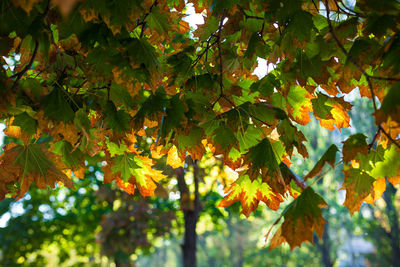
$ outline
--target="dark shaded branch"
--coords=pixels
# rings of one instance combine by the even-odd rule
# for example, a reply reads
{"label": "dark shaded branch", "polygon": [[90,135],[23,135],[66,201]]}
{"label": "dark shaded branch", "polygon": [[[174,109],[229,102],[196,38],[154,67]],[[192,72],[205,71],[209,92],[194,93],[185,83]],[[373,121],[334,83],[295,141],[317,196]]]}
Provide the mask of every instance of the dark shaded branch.
{"label": "dark shaded branch", "polygon": [[148,16],[151,12],[154,7],[158,5],[158,1],[156,0],[155,0],[151,6],[150,6],[149,10],[150,11],[145,14],[144,15],[142,20],[137,20],[137,24],[135,28],[134,29],[140,26],[142,26],[140,34],[140,38],[144,37],[143,36],[144,30],[146,25],[146,21],[145,21]]}
{"label": "dark shaded branch", "polygon": [[239,106],[238,106],[234,103],[228,98],[224,95],[221,96],[221,97],[228,101],[234,108],[235,109],[237,109],[242,111],[247,114],[246,115],[255,120],[261,122],[261,123],[270,127],[272,126],[272,125],[264,121],[253,115],[249,113],[244,109]]}
{"label": "dark shaded branch", "polygon": [[14,82],[12,87],[11,88],[12,91],[14,91],[16,87],[18,82],[22,77],[31,67],[33,63],[36,56],[38,49],[39,43],[36,39],[35,43],[35,47],[29,62],[28,63],[21,71],[16,74],[10,77],[12,78],[16,77],[16,79]]}
{"label": "dark shaded branch", "polygon": [[264,18],[262,17],[255,16],[249,15],[247,14],[242,6],[238,4],[239,5],[237,5],[239,9],[245,17],[247,19],[251,19],[264,20]]}
{"label": "dark shaded branch", "polygon": [[221,34],[224,17],[224,13],[226,12],[223,12],[220,22],[219,21],[218,33],[216,37],[217,38],[217,42],[219,54],[219,70],[220,74],[219,78],[220,92],[220,96],[223,96],[223,64],[221,48]]}
{"label": "dark shaded branch", "polygon": [[371,149],[373,146],[377,138],[380,133],[382,128],[380,127],[378,127],[378,129],[371,142],[369,145],[369,149]]}
{"label": "dark shaded branch", "polygon": [[385,134],[387,138],[399,148],[400,148],[400,144],[399,143],[398,144],[396,140],[392,138],[388,132],[385,132],[387,131],[382,128],[384,127],[379,126],[382,132],[383,133]]}

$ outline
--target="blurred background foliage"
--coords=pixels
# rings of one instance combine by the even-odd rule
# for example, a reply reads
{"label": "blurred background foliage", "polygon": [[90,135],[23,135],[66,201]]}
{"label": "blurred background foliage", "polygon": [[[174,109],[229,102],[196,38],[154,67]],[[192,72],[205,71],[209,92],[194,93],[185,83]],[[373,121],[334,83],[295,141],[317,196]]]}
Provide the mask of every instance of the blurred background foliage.
{"label": "blurred background foliage", "polygon": [[[164,171],[171,177],[160,184],[156,191],[156,196],[145,199],[138,195],[127,195],[112,184],[104,185],[100,162],[94,158],[88,165],[85,179],[77,181],[76,191],[58,187],[54,190],[37,190],[33,187],[22,200],[6,199],[0,203],[0,266],[181,266],[181,247],[184,230],[183,210],[191,209],[190,203],[181,198],[177,179],[172,168]],[[315,236],[314,245],[306,244],[291,251],[287,245],[269,251],[264,236],[280,213],[268,211],[263,204],[248,220],[240,213],[240,204],[236,203],[227,209],[217,208],[217,204],[223,197],[222,185],[231,183],[235,177],[228,169],[222,169],[221,161],[206,155],[199,164],[200,216],[197,225],[197,266],[230,266],[234,267],[251,266],[392,266],[393,258],[400,256],[399,241],[399,225],[400,197],[397,189],[390,185],[383,197],[377,201],[375,207],[365,203],[360,211],[351,217],[347,209],[339,204],[344,202],[345,191],[338,190],[343,182],[343,174],[339,165],[335,170],[327,168],[323,179],[313,186],[325,199],[329,206],[323,213],[327,223],[322,240]],[[327,144],[334,142],[339,146],[348,136],[357,132],[369,133],[371,139],[376,131],[371,115],[373,110],[371,101],[354,93],[350,97],[354,106],[351,112],[351,128],[331,132],[320,127],[316,120],[301,129],[309,141],[308,148],[310,158],[306,160],[294,157],[293,169],[298,176],[303,177],[327,149]],[[187,186],[194,190],[193,165],[186,163],[185,176]],[[143,146],[149,146],[143,138]]]}

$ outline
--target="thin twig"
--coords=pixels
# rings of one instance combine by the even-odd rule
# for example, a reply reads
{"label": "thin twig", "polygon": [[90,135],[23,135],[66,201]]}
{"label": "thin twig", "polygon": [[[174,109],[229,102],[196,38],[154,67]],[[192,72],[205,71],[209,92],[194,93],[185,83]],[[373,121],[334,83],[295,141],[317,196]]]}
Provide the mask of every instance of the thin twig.
{"label": "thin twig", "polygon": [[12,76],[11,77],[11,78],[16,77],[16,79],[14,82],[12,87],[11,88],[12,91],[14,91],[16,87],[18,82],[22,77],[31,67],[33,63],[36,56],[38,49],[39,43],[36,39],[35,43],[35,47],[29,62],[28,63],[20,72]]}
{"label": "thin twig", "polygon": [[242,108],[243,107],[238,106],[234,103],[227,97],[224,95],[221,96],[230,103],[234,108],[235,109],[239,109],[245,113],[247,114],[247,116],[262,123],[263,124],[268,126],[271,127],[272,125],[266,122],[251,114],[247,112],[248,111]]}
{"label": "thin twig", "polygon": [[219,53],[219,67],[220,75],[219,79],[220,91],[220,96],[223,96],[223,64],[221,48],[221,34],[224,17],[224,11],[220,19],[218,30],[218,35],[216,36],[217,40],[218,49]]}
{"label": "thin twig", "polygon": [[372,148],[376,140],[382,129],[379,125],[378,128],[378,129],[371,142],[368,147],[369,147],[369,150]]}
{"label": "thin twig", "polygon": [[328,0],[325,0],[327,20],[330,32],[331,32],[332,36],[336,42],[338,46],[346,56],[350,62],[352,62],[356,67],[366,78],[369,87],[371,92],[371,96],[373,103],[374,109],[376,112],[377,108],[376,102],[375,98],[375,95],[371,81],[371,77],[366,72],[358,63],[353,57],[349,55],[349,54],[343,45],[338,38],[334,31],[330,18],[330,8],[328,2]]}
{"label": "thin twig", "polygon": [[158,2],[159,1],[155,0],[151,6],[150,5],[149,11],[150,12],[148,12],[144,15],[143,19],[139,21],[139,19],[135,28],[139,26],[142,26],[140,34],[140,38],[142,38],[144,33],[144,30],[146,25],[146,21],[145,21],[148,16],[151,12],[154,7],[157,6]]}
{"label": "thin twig", "polygon": [[[375,79],[388,80],[381,77],[371,76],[368,74],[366,72],[358,63],[353,57],[351,57],[339,40],[334,31],[330,18],[330,9],[329,7],[328,0],[325,0],[326,10],[327,16],[327,20],[330,32],[339,47],[350,61],[353,63],[366,78],[371,93],[371,97],[373,104],[375,112],[378,110],[375,98],[375,95],[372,84],[371,79]],[[396,142],[396,140],[391,137],[383,128],[380,124],[379,126],[378,126],[391,142],[393,142],[396,146],[400,148],[400,144]]]}
{"label": "thin twig", "polygon": [[400,148],[400,144],[399,143],[398,144],[396,140],[391,137],[389,133],[385,132],[387,131],[382,128],[384,127],[378,126],[380,127],[382,132],[386,135],[387,138],[399,148]]}
{"label": "thin twig", "polygon": [[247,14],[241,5],[237,4],[239,5],[237,5],[240,11],[242,12],[246,19],[250,19],[265,20],[263,19],[265,18],[261,17],[250,15]]}
{"label": "thin twig", "polygon": [[335,164],[332,168],[330,168],[326,171],[317,176],[317,178],[307,187],[311,187],[312,186],[320,180],[328,173],[333,170],[342,163],[344,162],[341,160]]}

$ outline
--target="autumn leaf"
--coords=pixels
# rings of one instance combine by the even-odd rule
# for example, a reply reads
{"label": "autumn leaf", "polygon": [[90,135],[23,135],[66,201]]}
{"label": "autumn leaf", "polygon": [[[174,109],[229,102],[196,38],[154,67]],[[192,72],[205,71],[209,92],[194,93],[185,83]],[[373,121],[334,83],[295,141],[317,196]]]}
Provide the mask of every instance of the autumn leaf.
{"label": "autumn leaf", "polygon": [[17,198],[22,198],[29,188],[32,183],[35,182],[36,186],[43,189],[49,186],[54,189],[56,182],[60,182],[69,188],[73,188],[73,183],[61,170],[57,168],[60,163],[55,164],[55,162],[50,159],[56,159],[56,155],[51,152],[46,151],[44,147],[38,144],[30,144],[26,146],[17,146],[12,149],[18,152],[13,163],[21,167],[19,176],[19,181],[21,185]]}
{"label": "autumn leaf", "polygon": [[[271,240],[269,249],[272,249],[280,245],[285,242],[289,244],[292,251],[296,246],[300,246],[304,242],[309,242],[313,243],[313,233],[315,232],[321,239],[326,221],[322,216],[322,212],[321,208],[326,208],[327,204],[321,196],[314,192],[313,188],[309,187],[303,191],[301,195],[292,202],[285,210],[282,215],[284,221]],[[268,239],[268,233],[266,237]]]}
{"label": "autumn leaf", "polygon": [[247,217],[256,210],[260,201],[263,201],[269,208],[273,210],[278,210],[279,206],[283,199],[280,195],[273,192],[271,188],[268,184],[261,181],[261,179],[256,179],[252,181],[247,174],[243,175],[230,186],[228,190],[226,190],[227,195],[224,198],[218,205],[220,207],[228,207],[237,201],[241,202],[242,209],[242,213]]}
{"label": "autumn leaf", "polygon": [[343,152],[342,150],[343,156],[343,161],[346,163],[356,158],[357,154],[361,153],[365,155],[369,153],[369,148],[366,141],[366,136],[362,134],[354,134],[356,135],[351,135],[347,140],[343,142]]}
{"label": "autumn leaf", "polygon": [[332,131],[335,130],[334,123],[338,129],[345,128],[350,126],[350,116],[346,113],[351,109],[352,105],[346,102],[343,98],[333,97],[329,97],[321,93],[319,93],[316,98],[311,100],[313,107],[314,114],[319,121],[320,119],[320,125],[323,127],[328,129]]}
{"label": "autumn leaf", "polygon": [[290,113],[295,121],[300,124],[304,125],[309,123],[311,119],[310,118],[308,112],[312,111],[312,107],[310,99],[306,90],[300,86],[296,85],[291,87],[287,96],[288,105],[289,104],[293,111]]}
{"label": "autumn leaf", "polygon": [[120,187],[128,193],[133,194],[134,192],[134,187],[136,186],[142,196],[150,196],[154,195],[154,191],[157,187],[155,182],[158,182],[165,177],[161,171],[153,169],[153,163],[151,159],[131,153],[125,153],[125,154],[114,157],[111,163],[104,168],[104,178],[106,182],[110,182],[115,179]]}
{"label": "autumn leaf", "polygon": [[176,146],[172,146],[169,150],[167,156],[167,165],[171,165],[170,166],[175,169],[180,167],[184,167],[184,163],[185,164],[178,155],[178,152]]}
{"label": "autumn leaf", "polygon": [[274,191],[283,193],[283,188],[285,184],[282,175],[280,171],[278,160],[272,147],[270,141],[266,138],[265,138],[256,145],[250,148],[248,153],[245,156],[245,163],[249,165],[247,173],[252,180],[257,179],[261,173],[262,181],[268,184]]}
{"label": "autumn leaf", "polygon": [[363,202],[367,197],[370,193],[373,187],[373,184],[376,180],[367,173],[359,169],[344,169],[345,177],[343,186],[340,188],[346,190],[346,198],[344,204],[349,210],[351,215],[356,211],[360,211],[359,210]]}

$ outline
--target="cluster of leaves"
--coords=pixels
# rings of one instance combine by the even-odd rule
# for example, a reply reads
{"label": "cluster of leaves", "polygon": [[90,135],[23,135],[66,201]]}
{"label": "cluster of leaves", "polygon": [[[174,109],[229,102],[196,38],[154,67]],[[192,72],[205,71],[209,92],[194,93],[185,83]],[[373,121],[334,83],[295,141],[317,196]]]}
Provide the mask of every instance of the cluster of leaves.
{"label": "cluster of leaves", "polygon": [[[224,164],[238,173],[239,178],[227,190],[227,194],[220,206],[228,206],[237,201],[241,202],[243,212],[247,217],[262,201],[275,211],[288,196],[296,198],[282,215],[285,221],[272,239],[272,247],[286,241],[293,247],[312,240],[313,230],[322,235],[324,220],[320,213],[326,202],[305,183],[307,179],[321,176],[325,163],[336,166],[337,146],[332,146],[303,180],[290,171],[291,158],[296,150],[301,157],[309,157],[305,145],[306,139],[296,125],[308,125],[311,112],[319,121],[321,126],[331,130],[350,126],[350,117],[347,112],[353,107],[343,97],[358,88],[362,96],[370,98],[375,108],[374,116],[378,130],[369,145],[364,134],[355,134],[343,143],[342,155],[345,175],[343,187],[347,192],[345,204],[351,212],[357,211],[363,201],[372,202],[382,195],[386,178],[394,184],[399,183],[400,155],[398,136],[400,117],[400,66],[397,59],[400,49],[398,33],[400,4],[394,0],[376,1],[359,0],[351,7],[341,0],[274,0],[268,1],[204,0],[191,3],[197,13],[204,14],[205,23],[192,31],[184,20],[187,3],[183,0],[109,1],[105,0],[65,1],[36,0],[20,1],[5,0],[0,3],[0,55],[10,58],[20,55],[13,70],[1,56],[2,65],[9,66],[0,71],[0,114],[7,124],[6,133],[16,141],[4,147],[4,152],[0,157],[0,199],[9,196],[23,197],[33,182],[41,188],[61,183],[73,188],[72,176],[84,178],[85,161],[95,159],[104,162],[104,183],[115,181],[126,192],[133,193],[136,187],[143,196],[153,195],[159,181],[163,180],[162,166],[167,164],[174,168],[182,167],[186,156],[200,160],[206,151],[222,157]],[[261,79],[253,74],[259,57],[276,67]],[[138,141],[144,136],[151,142],[151,151],[144,151]]]}

